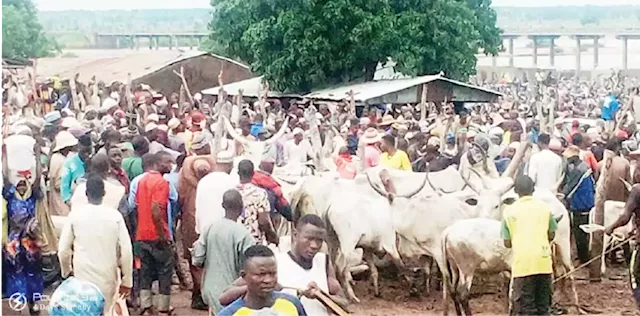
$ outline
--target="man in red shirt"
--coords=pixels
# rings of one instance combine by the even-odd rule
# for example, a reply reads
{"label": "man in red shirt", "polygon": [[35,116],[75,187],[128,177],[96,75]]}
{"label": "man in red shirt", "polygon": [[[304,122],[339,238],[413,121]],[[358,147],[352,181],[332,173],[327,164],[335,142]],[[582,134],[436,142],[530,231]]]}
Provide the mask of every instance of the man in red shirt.
{"label": "man in red shirt", "polygon": [[139,181],[135,198],[137,206],[137,227],[136,240],[139,246],[139,255],[141,263],[140,278],[140,297],[144,315],[153,307],[151,287],[153,280],[157,278],[159,285],[159,293],[157,311],[162,314],[170,314],[171,280],[174,266],[172,244],[167,215],[167,208],[170,190],[169,183],[163,178],[163,174],[171,172],[172,156],[165,152],[160,152],[153,155],[149,170]]}

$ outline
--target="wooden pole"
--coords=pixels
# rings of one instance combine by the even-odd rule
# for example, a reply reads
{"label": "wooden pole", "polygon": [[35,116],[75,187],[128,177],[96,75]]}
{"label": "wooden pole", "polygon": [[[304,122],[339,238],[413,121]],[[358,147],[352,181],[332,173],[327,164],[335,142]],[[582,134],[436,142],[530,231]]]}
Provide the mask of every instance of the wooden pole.
{"label": "wooden pole", "polygon": [[193,96],[192,96],[187,83],[186,79],[184,75],[184,70],[182,66],[180,68],[180,73],[176,72],[175,70],[173,71],[174,73],[175,74],[181,78],[182,84],[184,87],[185,92],[189,100],[189,101],[192,105],[195,104],[194,101]]}
{"label": "wooden pole", "polygon": [[77,74],[71,79],[69,79],[69,86],[71,91],[72,97],[72,101],[74,105],[74,106],[79,107],[75,109],[79,111],[81,110],[79,104],[79,102],[76,91],[76,82]]}
{"label": "wooden pole", "polygon": [[268,81],[264,80],[263,89],[260,99],[259,103],[260,107],[260,111],[263,117],[263,121],[266,122],[267,118],[267,113],[265,105],[268,97],[269,85]]}
{"label": "wooden pole", "polygon": [[424,83],[422,87],[422,91],[420,107],[421,113],[420,117],[420,121],[422,121],[426,120],[426,106],[428,90],[428,84]]}
{"label": "wooden pole", "polygon": [[356,116],[356,110],[355,99],[355,95],[353,90],[351,90],[349,91],[350,101],[350,113],[349,117],[352,117]]}
{"label": "wooden pole", "polygon": [[322,145],[320,136],[320,132],[318,128],[318,120],[316,116],[316,110],[313,104],[313,101],[311,101],[304,113],[307,121],[309,124],[310,139],[311,143],[314,153],[313,161],[315,166],[320,169],[322,169],[317,171],[324,171],[326,167],[325,168],[324,162],[324,158],[322,154]]}

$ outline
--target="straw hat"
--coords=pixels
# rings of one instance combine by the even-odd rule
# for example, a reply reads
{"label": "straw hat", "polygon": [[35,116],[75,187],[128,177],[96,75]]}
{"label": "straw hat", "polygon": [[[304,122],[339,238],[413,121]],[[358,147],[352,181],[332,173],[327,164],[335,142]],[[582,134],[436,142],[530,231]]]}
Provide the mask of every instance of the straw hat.
{"label": "straw hat", "polygon": [[573,145],[570,146],[566,148],[563,154],[564,158],[568,158],[581,155],[580,154],[580,150],[577,146]]}
{"label": "straw hat", "polygon": [[381,121],[378,125],[379,126],[388,126],[395,123],[397,121],[391,115],[387,114],[388,115],[384,115]]}
{"label": "straw hat", "polygon": [[378,142],[381,140],[382,136],[375,128],[369,127],[371,128],[367,128],[360,139],[360,141],[364,143],[366,145],[373,144]]}
{"label": "straw hat", "polygon": [[73,136],[74,135],[67,131],[61,131],[56,135],[55,140],[55,146],[52,151],[52,152],[56,152],[64,148],[69,147],[75,146],[79,143],[78,142],[77,138]]}

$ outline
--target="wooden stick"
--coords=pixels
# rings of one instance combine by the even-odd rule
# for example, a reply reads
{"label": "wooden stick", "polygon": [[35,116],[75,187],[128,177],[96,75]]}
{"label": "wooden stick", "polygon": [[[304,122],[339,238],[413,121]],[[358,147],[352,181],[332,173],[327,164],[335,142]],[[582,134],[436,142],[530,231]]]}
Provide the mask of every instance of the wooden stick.
{"label": "wooden stick", "polygon": [[265,106],[268,97],[269,85],[268,81],[264,80],[262,95],[259,102],[260,106],[260,110],[263,117],[263,119],[266,123],[267,118],[267,114]]}
{"label": "wooden stick", "polygon": [[174,74],[175,74],[181,78],[182,84],[184,86],[185,92],[186,93],[189,100],[192,105],[195,104],[194,101],[193,97],[190,92],[186,79],[184,75],[184,70],[182,65],[180,68],[180,73],[179,73],[174,70],[173,69]]}
{"label": "wooden stick", "polygon": [[421,113],[420,117],[420,121],[424,121],[426,118],[426,106],[428,89],[428,85],[425,83],[422,87],[422,92],[420,106]]}
{"label": "wooden stick", "polygon": [[[315,293],[317,300],[332,311],[335,314],[339,316],[346,316],[351,315],[343,309],[337,304],[332,300],[330,299],[329,294],[325,292],[318,288]],[[304,292],[305,290],[293,287],[282,287],[285,289],[294,290],[299,293]]]}
{"label": "wooden stick", "polygon": [[77,107],[76,110],[81,110],[79,104],[79,102],[76,91],[76,79],[78,74],[75,75],[74,78],[69,79],[69,84],[72,96],[72,100],[74,105]]}
{"label": "wooden stick", "polygon": [[355,94],[353,90],[351,90],[349,91],[350,101],[350,116],[355,116],[357,112],[356,111],[355,98]]}
{"label": "wooden stick", "polygon": [[[131,114],[135,113],[134,112],[133,98],[132,85],[132,77],[131,73],[127,73],[127,83],[125,86],[125,91],[126,95],[125,95],[127,103],[128,112]],[[133,123],[131,122],[132,118],[131,117],[129,124]]]}
{"label": "wooden stick", "polygon": [[217,99],[217,103],[220,103],[223,97],[224,87],[223,78],[224,68],[224,64],[221,60],[221,66],[220,71],[218,75],[218,81],[219,89]]}

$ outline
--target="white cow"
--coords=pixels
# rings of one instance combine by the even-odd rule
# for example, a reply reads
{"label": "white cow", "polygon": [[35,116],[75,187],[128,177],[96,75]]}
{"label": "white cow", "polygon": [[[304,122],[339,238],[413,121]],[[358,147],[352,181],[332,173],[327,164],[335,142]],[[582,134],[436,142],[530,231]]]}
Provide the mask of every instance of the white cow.
{"label": "white cow", "polygon": [[[604,227],[613,224],[624,211],[626,202],[612,201],[609,200],[604,203]],[[611,241],[613,247],[613,244],[611,236],[603,234],[603,244],[601,258],[601,272],[603,275],[606,271],[606,266],[605,253]],[[631,220],[625,225],[614,230],[614,234],[626,239],[630,235],[633,230],[633,224]],[[589,224],[595,224],[595,209],[592,209],[589,215]],[[593,234],[590,234],[590,247],[591,249],[593,238]]]}
{"label": "white cow", "polygon": [[403,265],[396,246],[396,236],[393,224],[393,209],[397,208],[406,203],[406,198],[415,195],[425,186],[426,177],[420,186],[408,193],[395,195],[394,203],[390,203],[386,191],[379,186],[371,183],[366,175],[359,175],[353,180],[314,176],[305,178],[297,186],[292,195],[291,205],[296,220],[304,214],[315,214],[324,219],[327,224],[329,235],[328,246],[333,258],[339,280],[351,300],[359,302],[351,286],[351,264],[347,258],[351,256],[356,247],[363,249],[365,258],[370,268],[376,294],[379,294],[377,269],[374,264],[373,258],[374,254],[383,252],[387,253],[392,257],[395,264],[399,266]]}
{"label": "white cow", "polygon": [[469,297],[474,275],[479,272],[487,274],[496,274],[510,271],[512,260],[512,251],[504,246],[501,236],[501,222],[497,220],[482,218],[461,220],[448,227],[442,234],[442,255],[445,259],[446,268],[442,270],[443,280],[443,293],[444,315],[448,314],[449,303],[446,295],[450,291],[457,314],[461,315],[463,309],[465,314],[471,315],[471,310],[469,304]]}
{"label": "white cow", "polygon": [[[445,260],[442,254],[442,233],[450,226],[460,220],[478,218],[488,218],[496,220],[500,218],[500,210],[497,208],[490,213],[484,213],[485,209],[477,206],[478,198],[475,194],[471,198],[467,192],[458,192],[450,194],[439,194],[419,195],[412,198],[403,209],[394,208],[394,224],[399,237],[398,248],[403,260],[417,261],[424,265],[424,271],[429,275],[431,263],[422,259],[426,256],[432,257],[442,272],[445,268]],[[494,196],[501,196],[513,186],[513,180],[509,178],[495,179],[492,188],[483,189],[481,195]],[[427,292],[430,286],[427,282]]]}
{"label": "white cow", "polygon": [[[570,229],[570,220],[568,211],[562,202],[557,198],[556,194],[547,189],[538,188],[533,192],[533,197],[549,204],[553,217],[559,219],[558,226],[553,242],[556,246],[561,265],[554,268],[563,268],[564,271],[556,270],[559,273],[566,273],[573,270],[571,252]],[[481,209],[481,214],[490,215],[485,217],[501,220],[501,211],[504,206],[513,203],[518,197],[516,193],[511,189],[502,193],[485,189],[493,187],[489,179],[482,178],[484,189],[475,188],[478,192],[478,203],[477,207]],[[569,276],[572,289],[574,302],[578,307],[578,299],[573,276]],[[475,186],[471,182],[470,186]]]}

